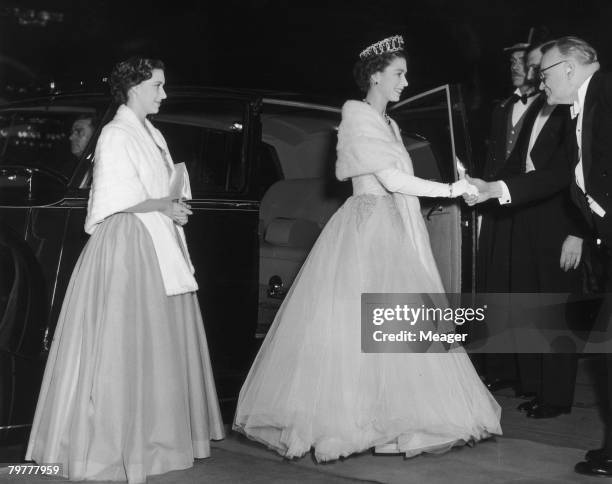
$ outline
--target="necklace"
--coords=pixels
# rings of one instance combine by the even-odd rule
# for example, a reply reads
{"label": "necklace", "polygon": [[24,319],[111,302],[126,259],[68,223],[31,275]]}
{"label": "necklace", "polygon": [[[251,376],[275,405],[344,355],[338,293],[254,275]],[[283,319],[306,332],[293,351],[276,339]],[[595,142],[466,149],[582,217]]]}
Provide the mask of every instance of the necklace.
{"label": "necklace", "polygon": [[[386,111],[382,113],[382,115],[387,124],[391,125],[391,118],[387,115]],[[374,109],[375,109],[369,101],[365,98],[362,101],[369,105]]]}

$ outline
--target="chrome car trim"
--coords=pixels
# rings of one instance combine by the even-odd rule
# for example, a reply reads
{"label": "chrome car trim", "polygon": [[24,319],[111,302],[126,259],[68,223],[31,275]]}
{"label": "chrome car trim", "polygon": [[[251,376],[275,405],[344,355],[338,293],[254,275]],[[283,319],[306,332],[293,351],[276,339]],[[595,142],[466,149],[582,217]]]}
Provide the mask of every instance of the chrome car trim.
{"label": "chrome car trim", "polygon": [[0,430],[8,430],[20,428],[25,428],[30,427],[33,425],[31,424],[19,424],[21,425],[16,425],[0,426]]}
{"label": "chrome car trim", "polygon": [[403,100],[395,104],[388,109],[389,112],[393,111],[403,106],[403,105],[427,96],[434,93],[445,90],[449,93],[449,85],[447,84],[430,90],[411,97]]}
{"label": "chrome car trim", "polygon": [[[53,312],[56,296],[57,287],[59,279],[60,269],[64,254],[64,245],[69,225],[70,213],[68,213],[65,217],[61,240],[62,242],[60,252],[57,263],[54,280],[48,316],[48,320],[50,323]],[[49,325],[48,323],[44,333],[43,345],[44,351],[49,351],[50,347],[49,334]]]}
{"label": "chrome car trim", "polygon": [[203,209],[214,209],[218,210],[231,209],[235,209],[249,211],[255,211],[259,210],[260,203],[256,201],[240,201],[212,200],[214,201],[206,200],[191,200],[187,202],[192,208]]}
{"label": "chrome car trim", "polygon": [[264,104],[278,105],[290,107],[305,108],[323,111],[337,113],[341,113],[341,109],[336,107],[329,106],[320,104],[284,100],[269,98],[263,98],[262,100]]}

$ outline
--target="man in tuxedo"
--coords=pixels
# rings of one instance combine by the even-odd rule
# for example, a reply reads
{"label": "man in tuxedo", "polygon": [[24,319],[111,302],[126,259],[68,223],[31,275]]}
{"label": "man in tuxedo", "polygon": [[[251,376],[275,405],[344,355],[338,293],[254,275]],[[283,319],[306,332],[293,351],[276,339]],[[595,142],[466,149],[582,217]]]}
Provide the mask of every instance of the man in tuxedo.
{"label": "man in tuxedo", "polygon": [[[495,180],[505,166],[508,159],[514,150],[527,114],[530,110],[538,94],[536,86],[526,78],[525,54],[528,47],[527,43],[519,43],[505,49],[510,55],[510,70],[515,91],[512,95],[495,106],[492,114],[491,131],[488,142],[488,148],[482,177],[486,180]],[[478,280],[479,289],[484,292],[507,292],[509,272],[509,245],[505,242],[509,241],[511,212],[493,203],[481,209],[482,218],[478,246],[479,267]]]}
{"label": "man in tuxedo", "polygon": [[[512,188],[512,180],[504,180],[514,203],[544,197],[554,191],[556,185],[569,180],[572,198],[580,210],[586,223],[595,230],[609,254],[612,246],[612,186],[609,180],[612,172],[612,79],[610,75],[601,73],[596,51],[584,40],[574,37],[564,37],[542,46],[543,56],[540,68],[541,85],[545,91],[548,103],[570,105],[573,122],[566,136],[570,162],[564,169],[560,166],[538,172],[533,176],[523,175],[517,178],[524,187],[522,192]],[[603,448],[588,451],[584,461],[577,464],[574,470],[582,474],[612,477],[612,353],[606,355],[608,375],[607,379],[608,401],[605,408],[606,428]],[[479,201],[502,196],[503,186],[499,182],[489,183],[473,180],[480,190]],[[607,255],[608,274],[612,274],[612,256]],[[607,292],[612,291],[612,279],[607,280]]]}
{"label": "man in tuxedo", "polygon": [[[596,50],[581,39],[566,36],[547,46],[542,62],[542,83],[550,103],[569,104],[576,123],[575,130],[569,137],[575,162],[573,166],[572,195],[587,222],[593,226],[603,245],[609,249],[612,245],[612,184],[609,179],[612,172],[612,77],[600,72]],[[583,474],[612,476],[612,356],[609,352],[606,356],[608,373],[607,427],[603,448],[587,452],[586,461],[576,464],[576,471]],[[608,293],[612,290],[612,280],[608,279],[606,289]],[[609,269],[612,265],[612,258],[608,256],[607,265]]]}
{"label": "man in tuxedo", "polygon": [[[566,178],[556,192],[543,199],[526,204],[513,207],[510,238],[509,277],[509,292],[522,293],[569,293],[579,289],[580,279],[577,269],[581,259],[583,228],[578,210],[571,202]],[[569,115],[567,106],[557,106],[546,104],[546,95],[540,94],[525,117],[522,131],[517,139],[516,146],[498,176],[502,179],[536,171],[546,171],[555,166],[567,167],[567,154],[564,141],[569,122]],[[517,358],[520,388],[525,395],[534,395],[532,400],[521,404],[518,408],[532,418],[549,418],[570,412],[573,400],[577,365],[576,354],[518,354]],[[542,56],[541,46],[535,46],[527,51],[527,82],[539,83],[539,67]],[[511,193],[517,197],[526,189],[521,185],[520,181],[508,181],[511,191],[506,184],[499,202],[502,206],[512,201]]]}
{"label": "man in tuxedo", "polygon": [[[509,53],[511,79],[515,90],[513,94],[495,106],[492,115],[487,154],[482,175],[487,181],[496,179],[514,150],[526,117],[530,111],[538,94],[537,85],[526,79],[525,56],[529,43],[518,43],[503,50]],[[509,292],[510,262],[510,239],[512,223],[512,210],[493,203],[481,207],[477,260],[477,291],[482,292]],[[501,354],[499,355],[483,355],[477,363],[488,387],[492,391],[515,384],[517,377],[517,366],[513,355]]]}

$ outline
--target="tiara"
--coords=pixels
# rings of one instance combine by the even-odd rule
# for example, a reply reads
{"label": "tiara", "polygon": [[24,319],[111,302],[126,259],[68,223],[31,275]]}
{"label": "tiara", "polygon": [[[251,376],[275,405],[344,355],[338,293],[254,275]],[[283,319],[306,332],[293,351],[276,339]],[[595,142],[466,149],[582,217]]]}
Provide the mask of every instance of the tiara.
{"label": "tiara", "polygon": [[375,55],[380,55],[386,52],[393,52],[403,50],[404,45],[404,41],[402,36],[396,35],[384,39],[373,44],[369,46],[360,53],[359,56],[362,60]]}

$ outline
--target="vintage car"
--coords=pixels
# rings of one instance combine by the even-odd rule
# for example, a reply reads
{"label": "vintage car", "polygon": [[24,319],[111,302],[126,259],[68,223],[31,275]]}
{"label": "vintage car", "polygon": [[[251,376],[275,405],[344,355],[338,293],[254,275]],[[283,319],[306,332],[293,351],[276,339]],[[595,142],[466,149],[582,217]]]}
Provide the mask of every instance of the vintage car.
{"label": "vintage car", "polygon": [[[334,177],[336,133],[340,118],[340,107],[304,102],[296,96],[206,88],[172,89],[160,112],[151,119],[166,137],[175,162],[185,162],[191,179],[193,213],[185,230],[200,289],[199,294],[219,395],[226,419],[231,419],[238,392],[262,336],[325,223],[351,191],[350,182],[339,183]],[[23,442],[31,423],[45,362],[69,278],[88,236],[83,232],[96,140],[103,125],[111,119],[116,108],[104,94],[62,94],[0,106],[0,442]],[[396,104],[390,113],[399,122],[418,176],[448,182],[456,180],[458,158],[470,169],[471,161],[463,107],[458,88],[443,86]],[[456,200],[422,199],[422,209],[447,291],[471,291],[473,284],[474,225],[472,212]],[[67,140],[73,120],[82,115],[96,116],[98,126],[84,153],[78,158],[71,154]]]}

